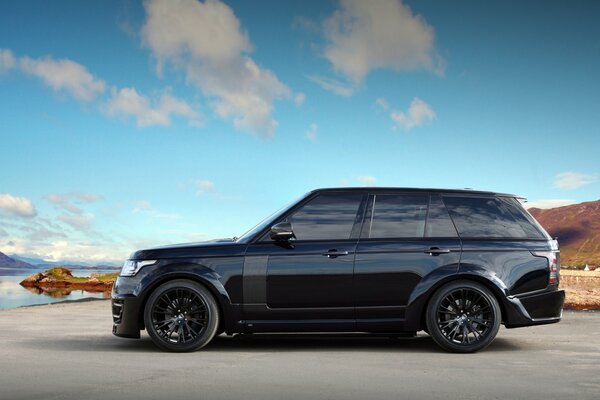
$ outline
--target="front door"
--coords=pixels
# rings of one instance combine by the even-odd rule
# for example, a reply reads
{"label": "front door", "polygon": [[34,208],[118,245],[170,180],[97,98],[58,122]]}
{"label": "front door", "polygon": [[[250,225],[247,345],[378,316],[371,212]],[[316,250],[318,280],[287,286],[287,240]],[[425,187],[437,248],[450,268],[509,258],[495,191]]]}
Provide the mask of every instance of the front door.
{"label": "front door", "polygon": [[273,241],[268,233],[247,248],[244,275],[244,304],[245,317],[253,325],[261,324],[260,320],[270,320],[275,331],[278,319],[287,324],[297,322],[295,329],[302,330],[303,325],[309,331],[328,320],[332,320],[332,330],[354,329],[353,266],[358,237],[361,224],[366,196],[355,193],[323,193],[309,199],[297,209],[281,218],[291,223],[295,238],[288,242]]}

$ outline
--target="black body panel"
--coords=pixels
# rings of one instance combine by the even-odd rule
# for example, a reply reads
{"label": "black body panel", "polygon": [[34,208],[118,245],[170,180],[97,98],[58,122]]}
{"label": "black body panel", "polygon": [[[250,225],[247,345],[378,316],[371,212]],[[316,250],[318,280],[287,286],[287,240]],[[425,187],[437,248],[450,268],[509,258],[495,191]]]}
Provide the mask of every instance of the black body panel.
{"label": "black body panel", "polygon": [[[413,332],[423,329],[423,316],[429,300],[435,291],[446,283],[459,279],[476,281],[489,287],[501,305],[503,322],[508,328],[555,322],[560,320],[565,295],[556,285],[548,285],[550,272],[547,259],[531,253],[557,251],[549,239],[488,239],[448,237],[390,238],[366,238],[360,234],[370,215],[365,209],[372,206],[374,196],[379,195],[414,193],[435,196],[439,207],[444,208],[440,195],[470,195],[514,198],[514,195],[457,190],[373,188],[319,189],[309,193],[299,201],[239,239],[170,246],[137,251],[131,255],[130,260],[157,260],[156,264],[142,268],[135,276],[118,277],[113,289],[113,333],[119,336],[136,338],[144,327],[142,316],[146,300],[155,288],[169,280],[185,278],[205,285],[217,300],[222,316],[222,329],[229,333],[303,331],[318,332]],[[363,197],[349,238],[342,240],[303,240],[280,242],[267,239],[270,226],[285,219],[309,201],[322,193],[338,193],[359,192]]]}

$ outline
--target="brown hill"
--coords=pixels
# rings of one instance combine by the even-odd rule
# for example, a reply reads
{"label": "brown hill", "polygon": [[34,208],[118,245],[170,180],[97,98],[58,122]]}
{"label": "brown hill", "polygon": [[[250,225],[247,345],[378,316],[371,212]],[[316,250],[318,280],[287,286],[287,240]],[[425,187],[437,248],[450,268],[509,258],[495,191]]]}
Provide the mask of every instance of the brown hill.
{"label": "brown hill", "polygon": [[582,266],[586,264],[600,265],[600,200],[549,209],[532,208],[528,210],[552,236],[558,238],[561,251],[561,264],[565,266]]}

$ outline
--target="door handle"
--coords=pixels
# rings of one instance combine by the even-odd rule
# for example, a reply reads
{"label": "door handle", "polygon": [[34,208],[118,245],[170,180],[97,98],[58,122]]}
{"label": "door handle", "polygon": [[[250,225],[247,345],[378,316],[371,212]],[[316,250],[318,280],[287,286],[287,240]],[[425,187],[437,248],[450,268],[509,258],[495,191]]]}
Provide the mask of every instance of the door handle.
{"label": "door handle", "polygon": [[344,256],[349,254],[349,252],[347,251],[339,251],[336,249],[331,249],[321,255],[326,256],[330,258],[335,258],[339,256]]}
{"label": "door handle", "polygon": [[431,247],[431,248],[423,253],[428,254],[432,256],[437,256],[441,254],[446,254],[451,252],[451,250],[449,249],[441,249],[437,247]]}

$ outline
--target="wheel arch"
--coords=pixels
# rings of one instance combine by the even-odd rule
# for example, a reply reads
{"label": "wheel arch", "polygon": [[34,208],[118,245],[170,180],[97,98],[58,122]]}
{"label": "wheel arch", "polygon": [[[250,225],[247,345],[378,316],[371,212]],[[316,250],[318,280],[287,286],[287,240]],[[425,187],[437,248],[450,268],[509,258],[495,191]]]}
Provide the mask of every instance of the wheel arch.
{"label": "wheel arch", "polygon": [[227,318],[231,313],[230,311],[232,307],[228,295],[223,286],[219,283],[215,284],[215,279],[210,279],[204,275],[190,272],[172,272],[159,275],[146,284],[143,291],[140,295],[140,305],[138,315],[139,325],[141,329],[145,329],[144,318],[144,312],[150,295],[160,286],[171,281],[181,279],[191,281],[201,285],[211,293],[215,299],[218,307],[221,324],[227,325]]}
{"label": "wheel arch", "polygon": [[479,283],[491,291],[498,302],[500,307],[502,323],[507,317],[507,302],[504,288],[491,277],[480,274],[468,272],[447,276],[431,285],[428,290],[408,305],[406,316],[407,324],[416,324],[412,327],[415,331],[422,330],[426,325],[425,321],[427,308],[434,294],[442,287],[450,283],[458,281],[471,281]]}

